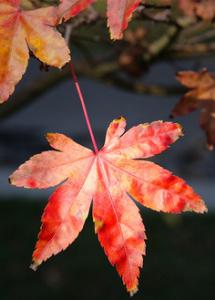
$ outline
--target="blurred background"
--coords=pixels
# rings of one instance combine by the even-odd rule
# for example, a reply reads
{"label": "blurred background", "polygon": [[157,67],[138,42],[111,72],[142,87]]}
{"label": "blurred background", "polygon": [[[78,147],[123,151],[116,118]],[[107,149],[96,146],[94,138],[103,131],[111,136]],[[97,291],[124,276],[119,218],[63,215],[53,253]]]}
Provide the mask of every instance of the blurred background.
{"label": "blurred background", "polygon": [[[95,236],[91,216],[77,241],[65,251],[47,262],[35,273],[29,269],[31,256],[40,226],[40,216],[53,189],[39,191],[19,189],[8,184],[7,178],[17,167],[31,156],[49,148],[44,136],[46,132],[63,132],[87,147],[92,147],[83,116],[80,103],[75,91],[72,78],[67,67],[60,71],[47,68],[32,57],[27,73],[8,102],[0,107],[0,181],[1,185],[0,202],[0,214],[2,233],[2,245],[0,249],[1,275],[1,300],[52,299],[75,299],[79,300],[124,299],[129,298],[114,268],[110,266]],[[79,76],[98,144],[102,146],[106,129],[111,120],[122,115],[127,119],[128,127],[141,123],[156,120],[168,120],[174,106],[186,91],[175,79],[176,72],[183,70],[197,71],[206,68],[213,73],[215,66],[215,25],[212,21],[193,16],[183,16],[175,11],[167,1],[157,6],[147,1],[139,8],[122,41],[116,42],[110,41],[106,26],[104,1],[100,1],[96,6],[84,12],[59,29],[66,37],[71,47],[73,62]],[[215,294],[215,234],[215,189],[215,153],[206,148],[206,138],[199,126],[199,110],[187,116],[174,119],[184,127],[185,135],[167,151],[153,158],[155,162],[170,170],[187,181],[204,198],[210,213],[203,215],[185,214],[177,216],[153,212],[146,209],[141,209],[143,219],[147,232],[147,254],[141,274],[139,292],[133,298],[149,300],[154,299],[164,300],[213,299]]]}

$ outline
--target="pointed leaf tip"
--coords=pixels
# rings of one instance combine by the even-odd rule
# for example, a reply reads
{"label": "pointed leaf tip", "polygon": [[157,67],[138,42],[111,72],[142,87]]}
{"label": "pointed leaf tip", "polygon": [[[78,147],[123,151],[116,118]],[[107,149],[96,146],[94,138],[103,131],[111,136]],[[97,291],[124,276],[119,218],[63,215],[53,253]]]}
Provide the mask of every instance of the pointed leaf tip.
{"label": "pointed leaf tip", "polygon": [[[123,36],[123,31],[127,28],[128,24],[132,17],[132,15],[135,10],[141,2],[141,0],[107,0],[107,19],[108,17],[107,25],[110,30],[110,36],[112,40],[120,40]],[[95,2],[97,1],[95,0],[61,0],[61,3],[58,9],[59,20],[67,20],[75,16]]]}
{"label": "pointed leaf tip", "polygon": [[39,267],[40,263],[38,263],[35,261],[30,265],[30,269],[34,271],[37,271],[38,267]]}
{"label": "pointed leaf tip", "polygon": [[138,288],[135,287],[135,288],[128,290],[128,291],[130,295],[130,297],[132,297],[138,292]]}

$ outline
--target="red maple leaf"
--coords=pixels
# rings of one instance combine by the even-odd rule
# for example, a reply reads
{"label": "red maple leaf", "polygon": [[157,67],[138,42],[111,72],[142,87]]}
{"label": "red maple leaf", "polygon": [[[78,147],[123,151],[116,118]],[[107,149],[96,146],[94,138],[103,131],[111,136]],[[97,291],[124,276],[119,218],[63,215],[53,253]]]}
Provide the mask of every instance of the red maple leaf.
{"label": "red maple leaf", "polygon": [[[122,32],[127,28],[129,20],[130,20],[134,11],[138,6],[142,0],[107,0],[107,7],[108,27],[110,28],[111,38],[114,39],[118,39],[122,38]],[[61,4],[58,9],[60,17],[66,20],[70,19],[70,18],[75,16],[97,0],[61,0]]]}
{"label": "red maple leaf", "polygon": [[199,196],[181,179],[173,175],[168,171],[150,161],[140,160],[140,158],[148,158],[165,150],[182,135],[181,128],[177,123],[157,121],[150,124],[141,124],[125,132],[126,121],[123,117],[112,121],[107,131],[104,147],[97,153],[78,144],[63,134],[53,133],[47,135],[48,142],[56,150],[48,151],[34,156],[10,176],[10,180],[13,185],[28,188],[47,188],[65,181],[51,196],[42,218],[42,226],[33,256],[33,268],[35,268],[50,257],[65,249],[75,240],[82,229],[88,214],[92,199],[93,199],[93,219],[95,223],[95,229],[99,240],[111,264],[116,266],[117,270],[128,290],[132,295],[137,289],[138,285],[139,269],[143,264],[143,256],[145,252],[145,231],[138,208],[128,195],[143,205],[154,210],[173,213],[179,213],[183,211],[194,211],[200,214],[208,210]]}

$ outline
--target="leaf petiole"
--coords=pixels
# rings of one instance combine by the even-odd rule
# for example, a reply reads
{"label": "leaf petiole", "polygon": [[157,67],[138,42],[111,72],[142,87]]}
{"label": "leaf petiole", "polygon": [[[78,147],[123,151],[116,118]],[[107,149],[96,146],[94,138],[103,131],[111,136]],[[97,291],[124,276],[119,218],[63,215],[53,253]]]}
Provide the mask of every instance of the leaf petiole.
{"label": "leaf petiole", "polygon": [[91,124],[87,110],[86,105],[85,103],[83,94],[81,90],[80,84],[79,84],[77,76],[73,65],[71,61],[69,65],[71,73],[74,81],[75,87],[81,103],[83,112],[88,129],[91,139],[93,145],[94,151],[97,154],[99,152],[95,137],[93,132]]}

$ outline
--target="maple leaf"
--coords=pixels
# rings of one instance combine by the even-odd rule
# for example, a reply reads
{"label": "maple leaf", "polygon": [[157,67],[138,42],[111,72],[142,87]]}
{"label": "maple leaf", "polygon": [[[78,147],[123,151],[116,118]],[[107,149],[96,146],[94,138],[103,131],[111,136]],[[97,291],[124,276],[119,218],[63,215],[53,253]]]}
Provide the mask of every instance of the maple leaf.
{"label": "maple leaf", "polygon": [[214,75],[210,73],[205,69],[199,72],[185,71],[179,72],[177,75],[177,79],[184,85],[191,90],[184,95],[174,108],[172,112],[173,117],[185,115],[197,109],[200,109],[200,124],[202,128],[206,133],[207,137],[208,147],[212,150],[215,143],[215,79]]}
{"label": "maple leaf", "polygon": [[60,68],[70,60],[69,50],[63,38],[54,27],[57,21],[56,8],[53,7],[43,8],[32,10],[23,10],[20,0],[2,0],[0,3],[0,60],[1,64],[0,73],[0,103],[5,102],[13,92],[15,88],[15,86],[21,79],[26,70],[29,57],[29,49],[33,52],[36,57],[46,64]]}
{"label": "maple leaf", "polygon": [[47,188],[65,181],[51,196],[42,217],[42,226],[33,256],[33,265],[34,269],[44,261],[68,247],[77,237],[83,227],[89,211],[91,202],[93,199],[93,219],[95,223],[95,229],[99,240],[111,264],[116,266],[117,270],[128,290],[132,294],[136,292],[138,284],[139,270],[143,263],[143,256],[145,252],[145,231],[138,208],[128,194],[143,205],[157,211],[176,213],[184,211],[194,211],[202,214],[207,210],[201,198],[181,179],[173,175],[168,171],[150,161],[140,160],[140,158],[148,158],[165,150],[182,135],[181,127],[176,123],[157,121],[150,124],[141,124],[125,132],[126,121],[123,117],[112,121],[107,131],[104,147],[97,153],[78,144],[63,134],[53,133],[47,135],[48,142],[55,150],[44,152],[34,156],[28,161],[19,167],[10,177],[10,182],[14,185],[27,188]]}
{"label": "maple leaf", "polygon": [[179,6],[182,11],[187,15],[191,17],[199,17],[205,20],[209,20],[208,21],[212,20],[215,16],[215,0],[179,0]]}
{"label": "maple leaf", "polygon": [[95,2],[97,0],[61,0],[58,8],[58,12],[59,16],[65,20],[67,20],[77,15],[82,11]]}
{"label": "maple leaf", "polygon": [[[107,7],[108,27],[110,28],[111,38],[116,40],[122,38],[122,32],[127,28],[129,20],[130,20],[134,11],[138,6],[142,0],[107,0]],[[61,18],[67,20],[76,15],[81,11],[96,1],[97,0],[61,0],[61,4],[59,7],[59,14]]]}

